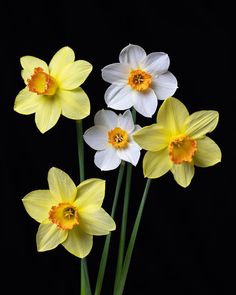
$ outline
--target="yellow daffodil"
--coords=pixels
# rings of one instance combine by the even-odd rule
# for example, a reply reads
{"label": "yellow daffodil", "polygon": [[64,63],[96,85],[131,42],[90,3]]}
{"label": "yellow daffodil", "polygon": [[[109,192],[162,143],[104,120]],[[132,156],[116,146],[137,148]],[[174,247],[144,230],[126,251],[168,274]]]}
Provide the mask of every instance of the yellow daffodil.
{"label": "yellow daffodil", "polygon": [[38,128],[42,133],[44,133],[53,127],[57,122],[61,114],[69,119],[79,120],[84,118],[90,114],[90,102],[87,95],[80,86],[86,79],[92,70],[92,66],[89,62],[82,60],[75,60],[75,55],[73,50],[69,47],[63,47],[54,55],[49,64],[49,66],[41,59],[31,56],[25,56],[20,59],[23,69],[21,73],[26,86],[16,97],[14,106],[14,110],[21,114],[27,115],[35,113],[35,121]]}
{"label": "yellow daffodil", "polygon": [[80,258],[87,256],[92,249],[93,235],[107,235],[110,231],[115,230],[115,222],[107,212],[101,207],[104,198],[105,190],[105,181],[100,179],[92,178],[81,182],[77,187],[68,175],[60,169],[52,167],[48,173],[48,178],[49,190],[35,190],[26,195],[22,200],[26,210],[30,216],[40,223],[36,237],[37,251],[45,251],[53,249],[61,244],[72,254]]}
{"label": "yellow daffodil", "polygon": [[190,184],[195,172],[194,165],[200,167],[206,167],[214,165],[221,161],[221,151],[217,144],[205,134],[214,130],[218,123],[219,115],[217,111],[207,110],[195,112],[190,115],[184,104],[175,98],[171,97],[165,100],[158,111],[157,118],[157,123],[150,126],[147,126],[136,132],[133,136],[134,140],[144,149],[147,150],[143,160],[143,168],[144,176],[150,178],[157,178],[163,175],[170,170],[173,174],[174,178],[179,185],[186,187]]}

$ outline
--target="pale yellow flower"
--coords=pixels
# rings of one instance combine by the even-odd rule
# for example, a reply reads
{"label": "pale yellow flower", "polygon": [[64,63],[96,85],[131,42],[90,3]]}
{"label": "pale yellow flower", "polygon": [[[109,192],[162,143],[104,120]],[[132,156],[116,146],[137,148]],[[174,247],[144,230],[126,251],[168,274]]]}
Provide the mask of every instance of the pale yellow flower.
{"label": "pale yellow flower", "polygon": [[186,187],[189,185],[194,175],[195,170],[194,165],[200,167],[206,167],[214,165],[221,161],[221,151],[217,144],[205,134],[214,130],[218,123],[219,115],[217,111],[207,110],[195,112],[190,115],[184,104],[175,98],[171,97],[165,100],[158,111],[157,118],[157,123],[150,126],[147,126],[136,132],[133,136],[134,140],[144,149],[147,150],[143,160],[143,168],[144,176],[150,178],[157,178],[165,174],[170,170],[173,174],[174,178],[179,185]]}
{"label": "pale yellow flower", "polygon": [[84,118],[90,114],[90,102],[88,96],[80,86],[86,79],[92,70],[92,66],[89,62],[82,60],[75,60],[75,55],[73,50],[69,47],[63,47],[54,55],[49,64],[49,66],[41,59],[31,56],[25,56],[20,59],[21,64],[23,68],[21,74],[26,86],[16,97],[14,105],[14,110],[21,114],[27,115],[35,113],[35,121],[38,128],[42,133],[44,133],[53,127],[57,122],[61,114],[70,119],[79,120]]}
{"label": "pale yellow flower", "polygon": [[30,216],[40,223],[36,237],[37,251],[46,251],[56,248],[60,243],[64,246],[66,250],[77,257],[82,258],[88,255],[92,248],[93,239],[93,235],[108,235],[116,226],[114,221],[108,213],[101,207],[105,193],[105,181],[100,179],[92,178],[81,182],[77,187],[68,175],[60,169],[54,167],[49,170],[48,177],[49,190],[36,190],[27,194],[22,200],[26,210]]}

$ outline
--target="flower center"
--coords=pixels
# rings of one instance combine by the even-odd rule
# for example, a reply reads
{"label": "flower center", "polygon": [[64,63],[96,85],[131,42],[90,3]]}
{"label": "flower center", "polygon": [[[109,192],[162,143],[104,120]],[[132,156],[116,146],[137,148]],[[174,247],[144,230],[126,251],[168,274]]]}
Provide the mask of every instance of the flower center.
{"label": "flower center", "polygon": [[108,132],[108,142],[114,146],[116,148],[123,148],[127,147],[128,143],[128,135],[126,131],[118,127],[117,127],[109,131]]}
{"label": "flower center", "polygon": [[41,67],[38,67],[34,69],[34,72],[30,79],[27,79],[29,91],[34,92],[40,95],[54,95],[57,89],[57,85],[56,81],[53,77],[46,73],[44,71]]}
{"label": "flower center", "polygon": [[49,213],[49,220],[55,224],[60,228],[65,230],[69,230],[73,228],[74,226],[79,224],[78,215],[77,209],[69,203],[60,203],[56,206],[52,206],[52,207]]}
{"label": "flower center", "polygon": [[192,159],[197,149],[197,141],[183,134],[178,136],[174,137],[169,144],[168,148],[169,150],[169,156],[172,162],[176,164],[180,164],[184,162],[192,162]]}
{"label": "flower center", "polygon": [[152,82],[152,76],[144,71],[143,71],[139,69],[137,70],[132,70],[128,79],[128,84],[134,89],[141,92],[142,91],[146,91],[150,86]]}

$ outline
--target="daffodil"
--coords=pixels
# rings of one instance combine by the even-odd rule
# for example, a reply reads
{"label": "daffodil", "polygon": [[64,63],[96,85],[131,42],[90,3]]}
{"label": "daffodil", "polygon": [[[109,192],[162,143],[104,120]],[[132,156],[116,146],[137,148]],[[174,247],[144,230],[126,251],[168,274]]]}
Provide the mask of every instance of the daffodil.
{"label": "daffodil", "polygon": [[26,195],[22,200],[26,210],[30,216],[40,223],[36,237],[37,251],[45,251],[53,249],[60,244],[68,251],[72,254],[80,258],[87,256],[91,250],[93,241],[93,235],[107,235],[110,231],[115,230],[115,222],[107,212],[101,207],[104,198],[105,190],[105,181],[100,179],[92,178],[81,182],[77,187],[69,176],[60,169],[53,167],[48,171],[48,178],[49,190],[35,190]]}
{"label": "daffodil", "polygon": [[168,55],[163,52],[154,52],[147,55],[143,48],[136,45],[130,44],[121,50],[119,57],[119,63],[114,63],[104,67],[102,70],[102,76],[105,81],[111,83],[105,93],[105,101],[108,107],[117,110],[125,110],[130,108],[133,106],[136,111],[146,117],[152,117],[157,108],[158,100],[162,100],[173,95],[177,88],[177,81],[174,75],[170,72],[168,70],[170,62]]}
{"label": "daffodil", "polygon": [[26,86],[16,97],[14,105],[14,110],[21,114],[27,115],[35,113],[35,121],[38,128],[42,133],[44,133],[53,127],[57,122],[61,114],[69,119],[79,120],[84,118],[90,114],[90,102],[88,96],[80,86],[86,79],[92,70],[92,66],[89,62],[82,60],[75,60],[75,55],[73,50],[69,47],[63,47],[54,55],[49,64],[38,58],[31,56],[23,56],[20,60],[23,69],[21,74]]}
{"label": "daffodil", "polygon": [[159,110],[157,116],[157,123],[143,128],[133,135],[134,139],[143,149],[147,150],[143,160],[143,168],[144,176],[150,178],[157,178],[163,175],[170,170],[173,174],[174,178],[179,185],[186,187],[190,184],[195,172],[195,166],[204,167],[212,166],[221,161],[221,151],[217,144],[205,134],[214,130],[218,123],[219,115],[217,111],[207,110],[194,112],[190,115],[184,104],[175,98],[171,97],[164,101]]}
{"label": "daffodil", "polygon": [[141,147],[133,140],[133,133],[142,128],[138,125],[135,125],[130,110],[125,111],[124,114],[120,114],[118,115],[114,112],[110,110],[103,110],[98,111],[95,115],[94,120],[95,125],[87,130],[84,134],[84,139],[87,144],[91,147],[97,151],[94,158],[95,165],[102,170],[112,170],[117,168],[120,164],[122,159],[123,160],[131,163],[135,166],[139,160]]}

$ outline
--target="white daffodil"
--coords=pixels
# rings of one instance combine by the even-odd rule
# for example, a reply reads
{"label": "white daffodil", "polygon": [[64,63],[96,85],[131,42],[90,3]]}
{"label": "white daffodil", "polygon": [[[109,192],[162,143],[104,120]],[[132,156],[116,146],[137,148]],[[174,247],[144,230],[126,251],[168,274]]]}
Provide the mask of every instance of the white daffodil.
{"label": "white daffodil", "polygon": [[177,81],[174,75],[168,71],[170,61],[168,55],[162,52],[154,52],[147,55],[142,47],[130,44],[120,52],[119,59],[119,63],[114,63],[104,67],[102,70],[102,78],[107,82],[111,83],[111,86],[105,91],[105,101],[108,107],[118,110],[125,110],[131,108],[132,106],[141,114],[146,117],[152,117],[157,108],[158,100],[163,100],[173,95],[178,87],[177,86]]}
{"label": "white daffodil", "polygon": [[96,166],[103,170],[112,170],[117,168],[120,164],[122,160],[129,162],[135,166],[137,164],[140,157],[140,152],[141,148],[133,139],[133,133],[134,133],[142,128],[138,125],[134,124],[131,112],[128,110],[121,114],[118,115],[114,112],[110,110],[104,110],[104,109],[97,112],[94,118],[95,125],[87,130],[86,131],[83,136],[86,143],[92,148],[96,150],[94,161]]}

